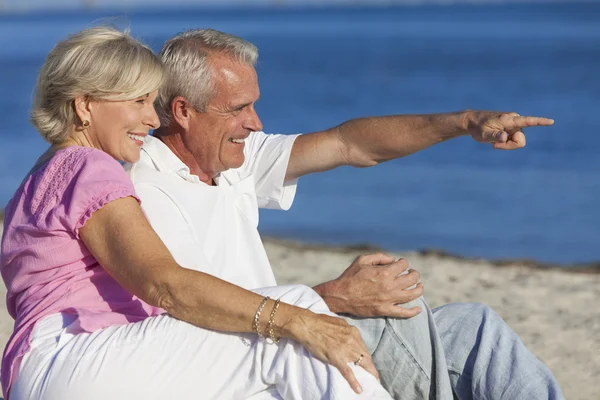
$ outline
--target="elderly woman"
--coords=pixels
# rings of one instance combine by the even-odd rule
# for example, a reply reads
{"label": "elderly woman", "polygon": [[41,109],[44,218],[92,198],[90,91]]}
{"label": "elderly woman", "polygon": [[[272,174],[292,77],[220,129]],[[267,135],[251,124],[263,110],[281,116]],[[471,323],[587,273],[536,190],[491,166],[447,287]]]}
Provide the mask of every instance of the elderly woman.
{"label": "elderly woman", "polygon": [[52,146],[42,155],[6,207],[1,259],[2,275],[8,290],[7,306],[16,323],[2,360],[2,386],[9,399],[149,399],[248,398],[258,393],[260,398],[310,399],[315,398],[390,398],[374,377],[377,373],[358,331],[330,313],[322,300],[307,287],[297,286],[245,290],[206,274],[180,267],[151,228],[140,207],[132,185],[118,161],[137,162],[145,135],[160,125],[153,104],[164,77],[162,66],[151,50],[124,33],[103,26],[77,33],[55,46],[40,71],[31,122]]}

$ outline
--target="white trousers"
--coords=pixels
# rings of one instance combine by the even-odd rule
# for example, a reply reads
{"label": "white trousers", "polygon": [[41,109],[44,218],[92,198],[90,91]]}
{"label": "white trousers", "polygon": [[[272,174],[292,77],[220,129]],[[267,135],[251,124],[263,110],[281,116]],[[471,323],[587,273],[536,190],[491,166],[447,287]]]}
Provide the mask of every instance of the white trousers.
{"label": "white trousers", "polygon": [[[137,323],[110,327],[91,333],[69,334],[69,321],[65,321],[66,316],[56,314],[39,322],[34,331],[31,349],[24,358],[18,376],[11,389],[10,400],[43,400],[192,399],[332,399],[392,399],[375,378],[363,369],[350,364],[364,391],[359,397],[335,368],[316,359],[297,342],[283,339],[277,344],[270,344],[252,334],[229,334],[200,328],[166,315],[152,317]],[[257,293],[321,313],[331,314],[324,302],[311,288],[301,285],[289,285],[253,290]]]}

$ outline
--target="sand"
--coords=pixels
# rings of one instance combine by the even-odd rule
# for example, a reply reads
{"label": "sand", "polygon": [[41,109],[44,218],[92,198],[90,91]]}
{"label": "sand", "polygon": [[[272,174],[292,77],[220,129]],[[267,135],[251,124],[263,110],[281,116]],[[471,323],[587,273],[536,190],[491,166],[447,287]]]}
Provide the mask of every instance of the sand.
{"label": "sand", "polygon": [[[556,268],[545,268],[525,262],[495,263],[483,260],[468,260],[433,252],[425,253],[388,253],[408,259],[412,267],[419,271],[426,290],[425,296],[432,308],[450,302],[481,302],[494,308],[518,334],[533,353],[547,364],[558,380],[567,398],[571,400],[585,400],[600,399],[600,269],[597,265],[576,271]],[[266,238],[265,245],[279,283],[303,283],[311,286],[337,277],[352,261],[356,256],[373,249],[337,248],[316,246]],[[5,287],[0,284],[0,341],[3,347],[11,332],[13,321],[5,310]]]}

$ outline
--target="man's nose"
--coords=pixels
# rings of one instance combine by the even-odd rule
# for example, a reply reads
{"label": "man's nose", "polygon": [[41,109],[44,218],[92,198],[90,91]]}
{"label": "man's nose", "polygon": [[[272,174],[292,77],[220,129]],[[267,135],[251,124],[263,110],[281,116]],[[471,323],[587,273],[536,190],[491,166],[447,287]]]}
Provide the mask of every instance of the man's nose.
{"label": "man's nose", "polygon": [[249,113],[248,117],[246,121],[245,128],[252,131],[256,132],[258,131],[262,131],[263,127],[262,123],[254,107],[250,107]]}

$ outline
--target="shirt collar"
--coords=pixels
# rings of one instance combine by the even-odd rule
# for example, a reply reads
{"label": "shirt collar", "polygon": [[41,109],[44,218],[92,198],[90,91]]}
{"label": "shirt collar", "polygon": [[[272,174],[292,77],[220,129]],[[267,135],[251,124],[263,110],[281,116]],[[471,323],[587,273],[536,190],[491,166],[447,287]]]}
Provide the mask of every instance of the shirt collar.
{"label": "shirt collar", "polygon": [[203,183],[198,176],[191,174],[189,167],[182,162],[172,151],[172,150],[159,139],[150,135],[146,137],[144,145],[142,147],[142,152],[145,152],[155,165],[158,171],[177,175],[189,182],[196,183]]}

